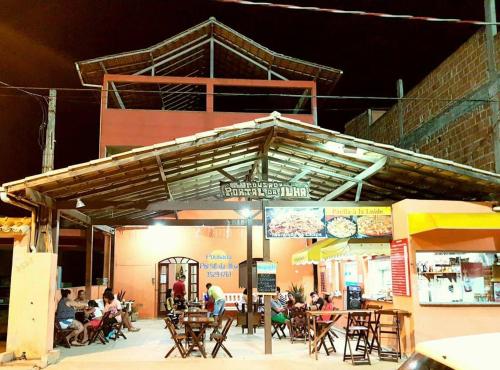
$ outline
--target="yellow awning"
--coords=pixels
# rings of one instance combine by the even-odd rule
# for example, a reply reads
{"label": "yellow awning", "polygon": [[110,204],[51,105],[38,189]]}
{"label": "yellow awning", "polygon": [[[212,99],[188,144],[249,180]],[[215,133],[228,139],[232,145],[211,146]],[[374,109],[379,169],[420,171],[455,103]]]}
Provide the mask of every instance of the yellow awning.
{"label": "yellow awning", "polygon": [[500,230],[500,213],[482,214],[468,214],[446,213],[440,213],[424,214],[417,213],[408,215],[409,227],[409,231],[411,235],[437,229],[448,229],[479,230]]}
{"label": "yellow awning", "polygon": [[321,250],[321,260],[324,261],[337,258],[355,257],[362,256],[386,255],[390,255],[390,243],[348,243],[348,239],[339,239],[335,242]]}
{"label": "yellow awning", "polygon": [[311,246],[301,251],[297,252],[292,255],[292,264],[295,265],[311,264],[315,264],[320,262],[320,252],[323,245],[327,245],[326,242],[330,239],[326,239],[319,242],[315,243]]}

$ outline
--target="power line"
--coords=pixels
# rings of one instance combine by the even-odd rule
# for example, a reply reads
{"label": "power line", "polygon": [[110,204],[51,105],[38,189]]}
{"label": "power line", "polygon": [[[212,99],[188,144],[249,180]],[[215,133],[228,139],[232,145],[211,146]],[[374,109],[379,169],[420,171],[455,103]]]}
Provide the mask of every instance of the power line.
{"label": "power line", "polygon": [[[337,100],[371,100],[394,101],[418,101],[461,102],[482,102],[486,103],[497,102],[500,100],[490,99],[477,99],[457,98],[451,99],[428,97],[411,97],[379,96],[335,95],[323,95],[301,94],[269,93],[244,93],[222,92],[215,92],[211,93],[191,91],[169,91],[167,95],[197,95],[204,96],[209,95],[216,96],[239,97],[243,96],[250,97],[277,97],[306,98],[326,99]],[[63,92],[73,91],[74,92],[108,92],[115,93],[114,89],[86,88],[66,88],[53,88],[52,89]],[[117,92],[122,93],[126,92],[133,93],[156,94],[161,94],[161,91],[129,89],[118,89]],[[24,86],[20,87],[14,86],[0,86],[0,89],[49,90],[51,88],[43,87],[36,87]],[[48,96],[39,95],[46,100]]]}
{"label": "power line", "polygon": [[482,26],[493,25],[500,25],[500,22],[489,22],[483,21],[452,18],[445,18],[429,17],[400,14],[392,14],[386,13],[336,9],[307,6],[300,6],[285,4],[279,4],[267,2],[255,2],[243,0],[214,0],[216,1],[226,3],[233,3],[243,5],[268,7],[288,9],[291,10],[303,10],[321,12],[325,12],[337,14],[367,16],[371,17],[386,18],[401,19],[418,21],[446,23],[469,24]]}

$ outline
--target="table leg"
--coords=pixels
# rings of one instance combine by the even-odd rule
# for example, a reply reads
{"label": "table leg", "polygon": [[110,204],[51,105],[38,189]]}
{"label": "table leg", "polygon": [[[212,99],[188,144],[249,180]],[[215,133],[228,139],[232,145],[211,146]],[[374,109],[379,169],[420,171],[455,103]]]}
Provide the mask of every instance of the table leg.
{"label": "table leg", "polygon": [[311,343],[310,326],[310,322],[311,318],[310,315],[306,314],[307,328],[307,337],[308,345],[309,355],[311,355]]}
{"label": "table leg", "polygon": [[313,345],[313,349],[315,353],[315,359],[318,360],[317,342],[317,334],[316,321],[314,318],[313,323],[314,338]]}

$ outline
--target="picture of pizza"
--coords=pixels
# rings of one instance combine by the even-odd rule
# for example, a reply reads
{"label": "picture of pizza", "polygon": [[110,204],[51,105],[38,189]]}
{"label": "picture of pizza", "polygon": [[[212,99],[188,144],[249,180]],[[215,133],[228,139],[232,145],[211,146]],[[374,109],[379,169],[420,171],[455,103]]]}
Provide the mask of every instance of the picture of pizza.
{"label": "picture of pizza", "polygon": [[329,234],[337,238],[346,238],[351,237],[355,235],[357,231],[356,224],[350,218],[344,217],[335,217],[329,221],[327,225],[327,230]]}
{"label": "picture of pizza", "polygon": [[357,219],[358,233],[363,235],[375,237],[388,236],[392,234],[392,221],[390,215],[376,215],[372,216],[359,216]]}
{"label": "picture of pizza", "polygon": [[320,210],[314,209],[305,209],[289,208],[273,213],[268,222],[268,236],[273,237],[281,237],[286,236],[290,237],[313,236],[322,236],[324,232],[324,215]]}

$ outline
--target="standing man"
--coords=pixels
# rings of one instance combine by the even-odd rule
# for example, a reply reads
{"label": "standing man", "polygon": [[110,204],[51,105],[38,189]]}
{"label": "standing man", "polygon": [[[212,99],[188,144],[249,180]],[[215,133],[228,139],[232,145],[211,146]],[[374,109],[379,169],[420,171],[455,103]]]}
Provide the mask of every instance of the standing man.
{"label": "standing man", "polygon": [[177,281],[173,284],[173,289],[172,287],[174,298],[174,302],[178,310],[183,310],[187,307],[186,305],[185,298],[186,292],[185,285],[184,280],[185,282],[185,277],[184,275],[180,275]]}
{"label": "standing man", "polygon": [[206,286],[209,299],[213,301],[214,305],[213,316],[216,318],[223,313],[224,309],[225,301],[225,297],[222,289],[218,286],[212,285],[211,283],[207,283]]}

